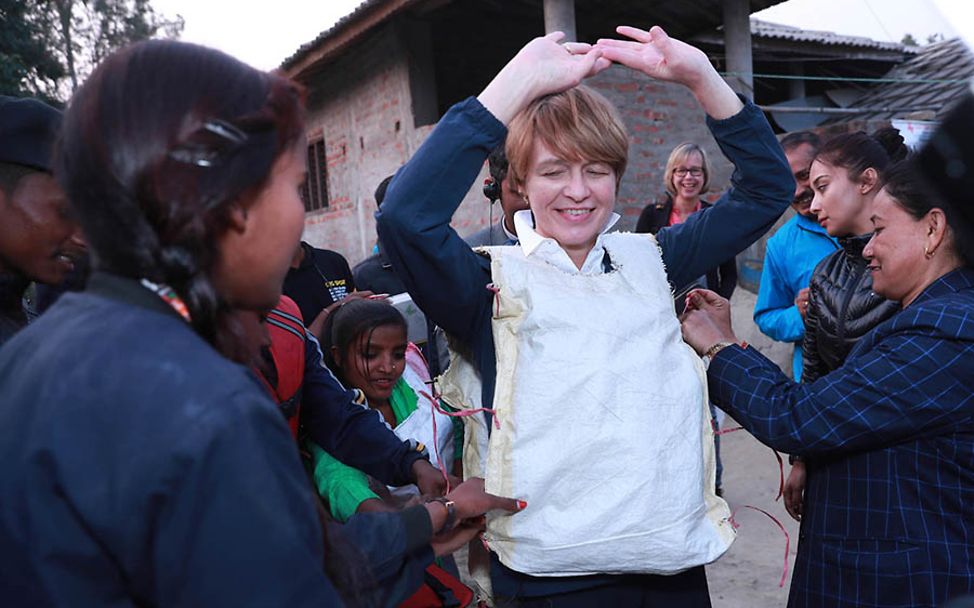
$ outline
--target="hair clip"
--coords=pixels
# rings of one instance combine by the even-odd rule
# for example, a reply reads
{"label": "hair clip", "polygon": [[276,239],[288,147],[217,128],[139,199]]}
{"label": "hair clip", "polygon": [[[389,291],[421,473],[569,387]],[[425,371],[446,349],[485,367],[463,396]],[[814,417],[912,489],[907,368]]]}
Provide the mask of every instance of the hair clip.
{"label": "hair clip", "polygon": [[[178,148],[169,152],[169,157],[176,161],[207,168],[215,165],[219,156],[230,148],[226,144],[210,147],[206,143],[187,141]],[[211,120],[206,122],[187,139],[192,140],[198,138],[200,134],[211,134],[231,144],[235,148],[245,143],[248,138],[246,134],[233,124],[220,120]]]}

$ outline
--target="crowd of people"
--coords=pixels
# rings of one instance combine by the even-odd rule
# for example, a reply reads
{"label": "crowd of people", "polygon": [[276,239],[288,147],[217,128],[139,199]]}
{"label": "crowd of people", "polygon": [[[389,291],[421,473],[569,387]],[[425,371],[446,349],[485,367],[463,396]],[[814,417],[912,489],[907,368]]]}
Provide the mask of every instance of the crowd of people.
{"label": "crowd of people", "polygon": [[[303,89],[209,48],[172,41],[139,42],[104,59],[61,112],[37,100],[0,98],[0,409],[0,595],[13,605],[156,605],[551,606],[711,606],[705,566],[726,553],[737,535],[721,486],[716,406],[793,463],[784,491],[786,509],[802,523],[789,606],[937,606],[974,592],[974,273],[974,171],[974,96],[968,96],[920,153],[910,154],[894,130],[822,138],[806,131],[777,138],[758,106],[734,93],[700,50],[654,29],[620,26],[617,38],[577,44],[555,32],[528,42],[479,94],[451,107],[410,160],[376,189],[378,249],[353,271],[341,254],[303,242]],[[629,134],[615,106],[583,82],[614,64],[686,88],[704,112],[712,137],[734,169],[729,189],[707,201],[712,167],[700,141],[674,147],[662,174],[666,197],[647,204],[633,233],[616,230],[616,196],[628,162]],[[729,322],[737,255],[769,231],[791,204],[796,213],[769,241],[754,317],[762,332],[795,346],[794,367],[784,371],[738,338]],[[502,207],[496,222],[464,240],[450,221],[487,162],[490,176],[483,193]],[[404,292],[426,315],[425,346],[411,342],[408,321],[388,299]],[[466,546],[470,572],[461,572],[451,554]]]}

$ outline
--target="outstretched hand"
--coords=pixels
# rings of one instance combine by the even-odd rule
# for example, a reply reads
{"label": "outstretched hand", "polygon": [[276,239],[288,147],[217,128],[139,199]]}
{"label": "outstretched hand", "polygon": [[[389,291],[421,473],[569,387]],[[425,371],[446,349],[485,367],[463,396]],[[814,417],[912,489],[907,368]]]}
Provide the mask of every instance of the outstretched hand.
{"label": "outstretched hand", "polygon": [[642,72],[656,79],[678,83],[691,86],[713,69],[706,55],[700,50],[679,40],[670,38],[662,28],[655,26],[648,31],[628,26],[619,26],[616,31],[631,40],[599,39],[596,49],[601,49],[605,58]]}
{"label": "outstretched hand", "polygon": [[602,51],[590,44],[573,42],[561,43],[565,35],[561,32],[553,32],[542,37],[535,38],[523,47],[497,75],[477,98],[500,121],[507,124],[523,109],[536,98],[566,90],[578,85],[584,79],[597,73],[612,64],[609,60],[602,58]]}
{"label": "outstretched hand", "polygon": [[677,39],[669,37],[661,27],[655,26],[648,31],[629,26],[619,26],[615,30],[629,40],[600,39],[594,48],[602,51],[602,57],[640,71],[656,79],[678,83],[688,87],[708,114],[716,119],[724,119],[737,114],[744,105],[714,69],[706,55],[699,49]]}
{"label": "outstretched hand", "polygon": [[703,355],[712,346],[720,342],[737,342],[731,326],[730,302],[712,291],[703,289],[695,289],[687,295],[685,312],[680,318],[682,331],[684,339],[698,354]]}

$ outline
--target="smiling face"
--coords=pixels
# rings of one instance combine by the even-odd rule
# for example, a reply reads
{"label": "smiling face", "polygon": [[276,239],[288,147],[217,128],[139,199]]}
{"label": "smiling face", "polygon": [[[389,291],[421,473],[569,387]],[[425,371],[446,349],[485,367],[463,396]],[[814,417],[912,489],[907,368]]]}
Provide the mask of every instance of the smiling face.
{"label": "smiling face", "polygon": [[905,307],[923,288],[923,273],[917,271],[923,266],[925,255],[924,250],[929,233],[928,224],[922,220],[917,220],[899,205],[884,189],[877,194],[873,205],[871,221],[873,228],[873,236],[864,248],[863,255],[869,262],[868,267],[873,279],[873,291],[890,300],[902,302]]}
{"label": "smiling face", "polygon": [[22,275],[31,280],[49,284],[59,283],[74,266],[74,261],[84,253],[85,247],[80,230],[71,213],[65,194],[52,176],[42,172],[32,172],[23,176],[8,194],[0,190],[0,214],[4,218],[0,223],[0,268]]}
{"label": "smiling face", "polygon": [[675,165],[670,176],[672,190],[676,196],[685,200],[695,200],[700,197],[706,177],[703,158],[698,152],[692,151],[680,162]]}
{"label": "smiling face", "polygon": [[[815,159],[810,168],[810,180],[814,195],[809,210],[816,215],[820,225],[833,237],[841,237],[868,233],[871,229],[869,218],[871,214],[872,188],[875,184],[875,180],[870,184],[865,181],[851,180],[847,169],[830,165]],[[868,180],[875,172],[871,169],[867,169],[862,176],[862,180]]]}
{"label": "smiling face", "polygon": [[332,347],[333,357],[340,367],[346,381],[351,385],[362,390],[373,407],[387,403],[392,393],[393,387],[404,372],[407,343],[406,329],[397,323],[378,326],[365,331],[354,338],[347,348],[345,353],[338,352],[338,347]]}
{"label": "smiling face", "polygon": [[569,160],[558,156],[540,139],[535,139],[522,190],[535,217],[535,229],[542,236],[555,239],[579,268],[608,221],[614,207],[616,191],[616,173],[608,163],[588,160]]}

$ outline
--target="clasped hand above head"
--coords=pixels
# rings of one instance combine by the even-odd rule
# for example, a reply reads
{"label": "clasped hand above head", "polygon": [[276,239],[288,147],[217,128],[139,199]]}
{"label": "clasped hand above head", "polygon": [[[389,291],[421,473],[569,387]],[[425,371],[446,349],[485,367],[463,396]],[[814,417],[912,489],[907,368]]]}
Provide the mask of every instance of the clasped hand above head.
{"label": "clasped hand above head", "polygon": [[731,314],[729,301],[712,291],[703,289],[697,289],[690,292],[686,297],[686,308],[680,318],[683,338],[698,354],[703,355],[713,346],[721,342],[738,342],[731,326]]}
{"label": "clasped hand above head", "polygon": [[670,38],[662,28],[654,26],[648,31],[628,26],[618,26],[616,31],[630,40],[600,39],[594,48],[601,52],[602,58],[630,67],[656,79],[681,84],[687,87],[696,98],[708,115],[715,119],[725,119],[737,114],[744,105],[716,71],[703,51],[677,39]]}
{"label": "clasped hand above head", "polygon": [[565,38],[563,32],[554,32],[532,40],[504,67],[477,98],[500,121],[507,124],[534,99],[569,89],[609,67],[614,61],[655,78],[687,86],[710,116],[716,119],[728,118],[741,110],[742,103],[720,76],[702,51],[677,39],[670,38],[661,27],[655,26],[648,31],[628,26],[618,26],[617,31],[628,40],[600,39],[595,45],[578,42],[560,43]]}
{"label": "clasped hand above head", "polygon": [[611,65],[610,61],[602,59],[600,50],[587,43],[560,43],[566,36],[561,32],[554,32],[529,41],[501,70],[478,97],[479,101],[500,121],[507,125],[523,109],[535,99],[569,89],[581,83],[583,79],[598,73]]}

